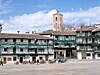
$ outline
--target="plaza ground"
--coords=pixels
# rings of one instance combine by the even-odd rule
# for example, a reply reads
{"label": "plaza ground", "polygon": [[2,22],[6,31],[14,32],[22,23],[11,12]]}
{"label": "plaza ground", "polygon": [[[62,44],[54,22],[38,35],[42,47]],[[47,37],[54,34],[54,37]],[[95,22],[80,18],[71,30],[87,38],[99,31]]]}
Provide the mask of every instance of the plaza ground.
{"label": "plaza ground", "polygon": [[0,75],[100,75],[100,60],[69,60],[65,63],[60,63],[48,64],[50,63],[42,64],[38,64],[40,65],[34,64],[29,65],[31,64],[28,64],[24,65],[20,64],[19,65],[11,64],[3,65],[5,66],[0,66]]}

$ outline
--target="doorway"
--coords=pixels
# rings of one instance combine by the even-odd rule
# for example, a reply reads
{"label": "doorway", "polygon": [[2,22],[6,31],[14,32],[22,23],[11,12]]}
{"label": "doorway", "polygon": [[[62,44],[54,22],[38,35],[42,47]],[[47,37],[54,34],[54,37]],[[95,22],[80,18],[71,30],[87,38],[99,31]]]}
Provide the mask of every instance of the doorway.
{"label": "doorway", "polygon": [[66,50],[66,57],[71,57],[71,52]]}
{"label": "doorway", "polygon": [[5,56],[3,59],[3,63],[6,64],[7,62],[7,58]]}
{"label": "doorway", "polygon": [[21,64],[23,61],[23,57],[20,57],[20,60],[19,60]]}
{"label": "doorway", "polygon": [[32,57],[32,62],[33,60],[36,64],[36,57]]}

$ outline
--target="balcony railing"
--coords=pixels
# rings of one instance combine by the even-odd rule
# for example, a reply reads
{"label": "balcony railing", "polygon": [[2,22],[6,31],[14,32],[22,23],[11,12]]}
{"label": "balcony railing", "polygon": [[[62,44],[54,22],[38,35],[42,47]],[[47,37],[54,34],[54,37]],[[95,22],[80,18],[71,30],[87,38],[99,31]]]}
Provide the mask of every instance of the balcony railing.
{"label": "balcony railing", "polygon": [[9,44],[11,45],[7,44],[3,44],[2,43],[1,48],[14,48],[12,47],[21,48],[53,48],[53,45],[44,45],[32,44]]}

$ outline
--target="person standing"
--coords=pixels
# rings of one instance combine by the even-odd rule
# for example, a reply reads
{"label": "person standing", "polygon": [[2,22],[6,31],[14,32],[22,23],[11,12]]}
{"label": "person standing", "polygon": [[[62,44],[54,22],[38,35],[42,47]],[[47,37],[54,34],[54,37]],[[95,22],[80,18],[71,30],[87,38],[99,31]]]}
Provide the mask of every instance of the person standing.
{"label": "person standing", "polygon": [[3,62],[1,58],[1,64],[3,67]]}
{"label": "person standing", "polygon": [[37,60],[37,64],[39,64],[39,60]]}

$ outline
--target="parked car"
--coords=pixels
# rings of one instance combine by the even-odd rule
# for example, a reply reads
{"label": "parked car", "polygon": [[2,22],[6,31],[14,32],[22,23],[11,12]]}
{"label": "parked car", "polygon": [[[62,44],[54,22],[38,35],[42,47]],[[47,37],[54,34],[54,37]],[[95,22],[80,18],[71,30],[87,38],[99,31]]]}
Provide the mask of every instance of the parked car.
{"label": "parked car", "polygon": [[51,59],[53,60],[48,60],[49,63],[52,64],[50,63],[55,63],[56,61],[56,59]]}
{"label": "parked car", "polygon": [[63,63],[67,61],[67,59],[63,58],[59,59],[58,58],[58,62]]}

